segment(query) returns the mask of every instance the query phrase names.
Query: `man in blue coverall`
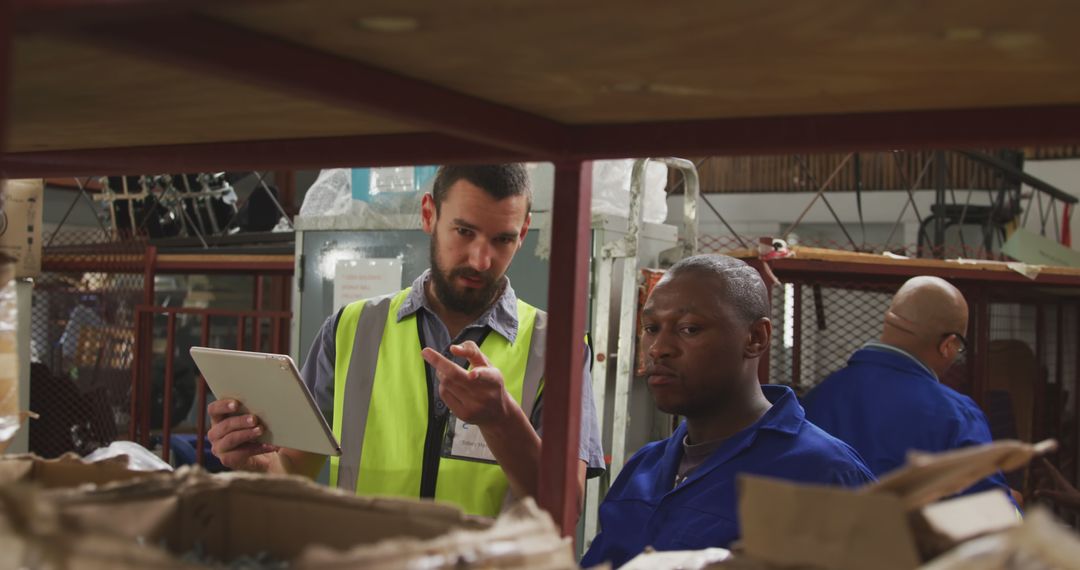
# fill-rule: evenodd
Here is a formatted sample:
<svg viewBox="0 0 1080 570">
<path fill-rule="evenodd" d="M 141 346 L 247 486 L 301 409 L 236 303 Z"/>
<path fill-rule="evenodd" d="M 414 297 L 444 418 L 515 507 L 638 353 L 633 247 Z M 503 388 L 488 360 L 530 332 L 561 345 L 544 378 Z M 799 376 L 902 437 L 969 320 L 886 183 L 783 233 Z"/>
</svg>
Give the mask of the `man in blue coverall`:
<svg viewBox="0 0 1080 570">
<path fill-rule="evenodd" d="M 722 255 L 699 255 L 681 261 L 671 268 L 650 294 L 643 311 L 641 348 L 647 353 L 645 374 L 651 394 L 660 410 L 686 418 L 670 438 L 646 445 L 628 461 L 599 508 L 601 531 L 582 560 L 584 568 L 607 561 L 619 567 L 649 546 L 661 551 L 727 547 L 740 536 L 737 514 L 736 477 L 744 473 L 811 483 L 857 486 L 874 480 L 872 475 L 853 449 L 805 420 L 804 413 L 793 392 L 784 386 L 760 386 L 757 375 L 758 363 L 770 345 L 771 331 L 767 290 L 758 273 L 742 261 Z"/>
<path fill-rule="evenodd" d="M 909 279 L 896 293 L 886 314 L 880 342 L 871 340 L 851 356 L 846 367 L 832 374 L 807 394 L 804 400 L 807 419 L 854 447 L 877 477 L 903 465 L 910 450 L 937 452 L 991 442 L 991 435 L 986 417 L 972 400 L 943 384 L 939 380 L 966 348 L 965 332 L 968 324 L 968 308 L 962 293 L 943 279 L 926 275 Z M 999 488 L 1011 497 L 1011 492 L 1002 474 L 998 473 L 968 488 L 967 493 Z"/>
</svg>

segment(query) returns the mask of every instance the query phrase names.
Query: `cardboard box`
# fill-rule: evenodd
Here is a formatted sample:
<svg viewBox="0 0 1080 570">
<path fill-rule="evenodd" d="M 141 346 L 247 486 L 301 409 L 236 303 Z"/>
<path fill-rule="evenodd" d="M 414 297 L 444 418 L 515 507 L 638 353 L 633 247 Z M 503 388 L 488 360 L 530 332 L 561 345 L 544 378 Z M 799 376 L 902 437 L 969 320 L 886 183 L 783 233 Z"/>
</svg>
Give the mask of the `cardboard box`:
<svg viewBox="0 0 1080 570">
<path fill-rule="evenodd" d="M 966 540 L 1018 526 L 1021 521 L 1015 509 L 1002 492 L 994 491 L 937 502 L 964 489 L 1000 469 L 1008 471 L 1021 467 L 1035 456 L 1056 449 L 1056 443 L 1051 440 L 1034 445 L 1013 441 L 1004 441 L 938 454 L 911 453 L 906 466 L 859 490 L 799 484 L 749 476 L 741 478 L 739 515 L 742 529 L 741 550 L 749 559 L 778 567 L 814 567 L 842 570 L 873 568 L 883 570 L 909 570 Z"/>
<path fill-rule="evenodd" d="M 75 570 L 103 568 L 189 568 L 195 559 L 229 562 L 243 557 L 289 562 L 289 568 L 406 568 L 415 558 L 423 558 L 425 568 L 471 568 L 473 561 L 485 568 L 532 567 L 558 569 L 577 567 L 569 543 L 560 538 L 552 520 L 532 505 L 522 506 L 497 522 L 465 515 L 456 507 L 424 501 L 359 497 L 296 477 L 276 477 L 239 473 L 211 476 L 198 469 L 183 468 L 174 475 L 116 483 L 92 490 L 38 491 L 35 499 L 20 499 L 33 494 L 14 485 L 0 487 L 0 567 L 15 567 L 39 556 L 63 556 L 56 566 Z"/>
<path fill-rule="evenodd" d="M 42 219 L 44 182 L 41 178 L 27 180 L 0 180 L 0 192 L 2 196 L 0 211 L 0 252 L 15 261 L 15 278 L 36 277 L 41 272 L 42 242 Z"/>
</svg>

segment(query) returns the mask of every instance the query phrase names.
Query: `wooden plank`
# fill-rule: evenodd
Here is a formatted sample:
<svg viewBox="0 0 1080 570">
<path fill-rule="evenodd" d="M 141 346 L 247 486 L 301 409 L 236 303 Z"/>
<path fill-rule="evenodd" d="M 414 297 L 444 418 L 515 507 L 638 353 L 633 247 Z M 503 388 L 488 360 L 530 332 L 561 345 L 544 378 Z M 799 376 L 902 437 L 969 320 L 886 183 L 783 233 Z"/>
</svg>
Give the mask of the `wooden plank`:
<svg viewBox="0 0 1080 570">
<path fill-rule="evenodd" d="M 1028 11 L 1007 0 L 960 0 L 935 4 L 855 0 L 723 2 L 693 0 L 662 9 L 645 0 L 575 2 L 568 0 L 509 4 L 495 1 L 441 2 L 430 0 L 417 2 L 328 0 L 294 1 L 255 4 L 230 4 L 212 11 L 216 15 L 255 29 L 564 122 L 593 123 L 873 111 L 1007 106 L 1080 102 L 1080 37 L 1073 29 L 1080 16 L 1080 4 L 1070 0 L 1046 0 Z M 407 31 L 385 32 L 371 30 L 368 21 L 392 16 Z"/>
<path fill-rule="evenodd" d="M 412 127 L 389 120 L 246 85 L 241 82 L 154 64 L 133 54 L 125 54 L 65 39 L 40 35 L 19 35 L 15 47 L 14 75 L 15 83 L 11 103 L 10 148 L 11 152 L 256 140 L 361 134 L 414 132 Z"/>
<path fill-rule="evenodd" d="M 328 0 L 289 0 L 277 2 L 196 3 L 213 16 L 273 36 L 559 122 L 578 124 L 644 123 L 698 119 L 786 117 L 845 113 L 1080 104 L 1080 38 L 1071 24 L 1080 19 L 1080 4 L 1072 0 L 1044 0 L 1038 10 L 1021 10 L 1007 0 L 960 0 L 936 4 L 851 0 L 725 2 L 694 0 L 663 10 L 644 0 L 573 2 L 569 0 L 510 4 L 494 0 L 470 0 L 462 3 Z M 16 150 L 94 148 L 406 132 L 411 127 L 382 118 L 143 61 L 136 53 L 112 53 L 42 35 L 34 30 L 48 27 L 49 18 L 34 18 L 19 32 L 10 145 Z M 643 146 L 622 145 L 611 152 L 651 151 Z M 708 147 L 717 150 L 736 148 L 728 133 L 726 143 Z M 184 42 L 183 34 L 173 34 L 167 41 Z M 635 130 L 634 137 L 649 137 L 649 131 Z"/>
</svg>

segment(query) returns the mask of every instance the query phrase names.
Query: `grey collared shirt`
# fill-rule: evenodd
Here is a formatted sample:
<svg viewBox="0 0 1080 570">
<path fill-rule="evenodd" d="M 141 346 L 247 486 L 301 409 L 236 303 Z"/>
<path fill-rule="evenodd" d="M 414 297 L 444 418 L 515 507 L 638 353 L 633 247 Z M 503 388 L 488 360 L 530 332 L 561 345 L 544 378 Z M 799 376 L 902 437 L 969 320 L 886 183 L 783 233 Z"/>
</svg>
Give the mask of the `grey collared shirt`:
<svg viewBox="0 0 1080 570">
<path fill-rule="evenodd" d="M 464 367 L 467 361 L 451 354 L 448 347 L 470 340 L 480 344 L 488 334 L 498 334 L 513 342 L 518 333 L 517 298 L 507 278 L 502 294 L 483 314 L 452 339 L 447 328 L 428 303 L 424 290 L 431 274 L 429 269 L 416 279 L 395 318 L 399 321 L 415 313 L 420 324 L 422 346 L 432 348 Z M 301 372 L 302 376 L 328 423 L 333 424 L 335 343 L 337 323 L 341 315 L 339 311 L 327 318 L 317 334 Z M 591 476 L 605 468 L 600 438 L 600 430 L 591 388 L 590 359 L 586 358 L 582 382 L 580 452 L 580 458 L 586 462 Z M 535 405 L 531 418 L 534 427 L 542 436 L 542 419 L 543 399 L 542 393 Z M 448 412 L 445 405 L 435 392 L 435 413 L 440 415 Z M 430 367 L 426 367 L 429 380 L 436 387 L 438 381 Z"/>
</svg>

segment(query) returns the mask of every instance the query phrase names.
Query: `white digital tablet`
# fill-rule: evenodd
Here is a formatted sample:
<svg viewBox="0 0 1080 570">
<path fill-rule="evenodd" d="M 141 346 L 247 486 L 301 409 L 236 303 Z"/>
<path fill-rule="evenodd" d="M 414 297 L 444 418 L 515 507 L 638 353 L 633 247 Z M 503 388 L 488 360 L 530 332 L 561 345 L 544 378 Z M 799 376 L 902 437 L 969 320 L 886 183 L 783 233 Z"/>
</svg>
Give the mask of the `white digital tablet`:
<svg viewBox="0 0 1080 570">
<path fill-rule="evenodd" d="M 191 347 L 190 353 L 217 399 L 234 399 L 240 402 L 246 410 L 260 419 L 265 431 L 258 441 L 268 444 L 326 455 L 339 456 L 341 452 L 337 441 L 290 357 L 283 355 L 199 347 Z"/>
</svg>

